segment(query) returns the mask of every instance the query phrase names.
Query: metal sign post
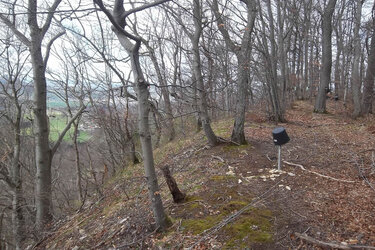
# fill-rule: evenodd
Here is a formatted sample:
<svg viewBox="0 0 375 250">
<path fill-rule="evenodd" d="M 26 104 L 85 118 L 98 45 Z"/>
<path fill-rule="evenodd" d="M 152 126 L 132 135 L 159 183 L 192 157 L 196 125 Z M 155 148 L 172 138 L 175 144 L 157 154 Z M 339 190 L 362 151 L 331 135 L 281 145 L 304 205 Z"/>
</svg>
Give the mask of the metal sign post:
<svg viewBox="0 0 375 250">
<path fill-rule="evenodd" d="M 286 132 L 285 128 L 281 127 L 276 127 L 272 132 L 274 144 L 278 147 L 278 170 L 281 170 L 281 146 L 289 142 L 291 140 Z"/>
<path fill-rule="evenodd" d="M 281 170 L 281 145 L 279 145 L 278 148 L 278 170 Z"/>
</svg>

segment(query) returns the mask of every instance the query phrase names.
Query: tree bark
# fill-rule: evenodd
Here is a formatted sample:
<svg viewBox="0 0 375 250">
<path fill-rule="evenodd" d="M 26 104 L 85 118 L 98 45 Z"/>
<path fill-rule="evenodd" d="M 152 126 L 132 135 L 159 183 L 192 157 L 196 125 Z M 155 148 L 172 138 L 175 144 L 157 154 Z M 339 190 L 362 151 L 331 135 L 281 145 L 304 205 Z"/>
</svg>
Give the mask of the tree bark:
<svg viewBox="0 0 375 250">
<path fill-rule="evenodd" d="M 322 61 L 320 75 L 320 83 L 318 91 L 318 95 L 315 103 L 314 112 L 321 113 L 326 113 L 326 96 L 329 86 L 331 78 L 332 58 L 332 18 L 335 7 L 337 0 L 329 0 L 329 1 L 324 11 L 322 19 Z"/>
<path fill-rule="evenodd" d="M 200 0 L 193 0 L 194 4 L 194 11 L 193 9 L 194 17 L 194 29 L 195 27 L 194 33 L 190 37 L 192 43 L 193 61 L 193 73 L 195 77 L 198 94 L 199 98 L 198 103 L 199 101 L 199 109 L 200 117 L 204 131 L 210 145 L 210 146 L 214 146 L 218 144 L 218 140 L 216 136 L 211 127 L 210 120 L 208 113 L 207 94 L 205 90 L 202 73 L 199 46 L 199 42 L 202 31 L 202 21 L 200 4 Z"/>
<path fill-rule="evenodd" d="M 374 88 L 375 66 L 375 3 L 374 1 L 373 11 L 372 34 L 371 39 L 370 50 L 368 58 L 368 64 L 366 72 L 366 78 L 365 76 L 363 95 L 362 114 L 366 115 L 367 114 L 372 113 L 373 106 Z"/>
<path fill-rule="evenodd" d="M 241 40 L 241 46 L 237 47 L 230 37 L 229 33 L 224 24 L 225 22 L 219 10 L 218 1 L 214 0 L 211 7 L 217 20 L 218 28 L 222 35 L 227 46 L 236 56 L 238 64 L 237 73 L 237 97 L 235 119 L 231 136 L 231 140 L 239 144 L 246 144 L 246 140 L 244 132 L 245 116 L 248 104 L 249 88 L 249 82 L 250 62 L 252 46 L 251 43 L 251 35 L 253 31 L 254 23 L 256 15 L 256 3 L 252 0 L 247 0 L 241 1 L 246 4 L 247 10 L 247 22 L 244 34 Z"/>
<path fill-rule="evenodd" d="M 173 200 L 175 203 L 179 203 L 185 200 L 186 195 L 179 190 L 177 183 L 171 174 L 169 169 L 168 165 L 166 165 L 161 168 L 161 169 L 166 180 L 166 182 L 171 193 L 173 198 Z"/>
<path fill-rule="evenodd" d="M 352 114 L 353 118 L 357 118 L 361 113 L 361 86 L 360 67 L 361 49 L 360 34 L 359 34 L 361 22 L 361 17 L 363 0 L 356 0 L 356 8 L 354 22 L 355 22 L 354 27 L 354 40 L 353 44 L 354 48 L 354 53 L 353 64 L 352 69 L 351 84 L 353 103 L 353 112 Z"/>
</svg>

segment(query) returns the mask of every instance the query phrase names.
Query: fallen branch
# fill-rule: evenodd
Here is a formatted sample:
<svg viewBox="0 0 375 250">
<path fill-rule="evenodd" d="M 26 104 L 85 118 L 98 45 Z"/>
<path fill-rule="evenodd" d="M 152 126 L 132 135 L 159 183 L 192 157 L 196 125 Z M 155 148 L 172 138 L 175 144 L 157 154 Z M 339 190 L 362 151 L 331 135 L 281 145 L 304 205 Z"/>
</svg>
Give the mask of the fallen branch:
<svg viewBox="0 0 375 250">
<path fill-rule="evenodd" d="M 375 249 L 375 247 L 370 246 L 356 245 L 344 244 L 340 243 L 328 242 L 321 241 L 306 235 L 306 234 L 297 233 L 296 231 L 295 236 L 310 243 L 323 247 L 328 247 L 336 249 Z"/>
<path fill-rule="evenodd" d="M 361 177 L 368 185 L 373 191 L 375 191 L 375 187 L 371 184 L 367 177 L 364 175 L 362 170 L 361 165 L 363 165 L 363 161 L 362 160 L 362 164 L 359 164 L 357 160 L 356 156 L 353 156 L 354 162 L 357 167 L 359 174 Z"/>
<path fill-rule="evenodd" d="M 317 172 L 309 170 L 305 168 L 304 167 L 304 166 L 300 164 L 290 163 L 292 162 L 283 161 L 283 163 L 284 163 L 291 166 L 295 166 L 300 168 L 304 171 L 306 171 L 313 174 L 317 175 L 321 177 L 333 180 L 341 182 L 350 183 L 355 183 L 355 181 L 339 179 L 329 176 L 321 174 Z"/>
<path fill-rule="evenodd" d="M 220 161 L 223 163 L 225 163 L 225 160 L 222 158 L 218 156 L 212 155 L 212 158 Z"/>
<path fill-rule="evenodd" d="M 242 145 L 234 141 L 225 139 L 226 138 L 218 137 L 217 138 L 219 141 L 232 143 L 238 146 L 240 146 Z"/>
</svg>

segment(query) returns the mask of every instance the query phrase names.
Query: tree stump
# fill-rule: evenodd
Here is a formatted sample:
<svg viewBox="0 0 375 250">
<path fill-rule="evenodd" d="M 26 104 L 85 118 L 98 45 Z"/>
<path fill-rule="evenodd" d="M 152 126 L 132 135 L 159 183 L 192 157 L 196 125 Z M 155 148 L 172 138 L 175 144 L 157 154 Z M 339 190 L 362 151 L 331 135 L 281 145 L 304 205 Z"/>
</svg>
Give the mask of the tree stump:
<svg viewBox="0 0 375 250">
<path fill-rule="evenodd" d="M 168 165 L 164 165 L 166 166 L 161 167 L 163 174 L 169 189 L 173 197 L 173 200 L 176 204 L 185 200 L 186 194 L 182 193 L 179 189 L 177 184 L 175 180 L 171 174 Z"/>
</svg>

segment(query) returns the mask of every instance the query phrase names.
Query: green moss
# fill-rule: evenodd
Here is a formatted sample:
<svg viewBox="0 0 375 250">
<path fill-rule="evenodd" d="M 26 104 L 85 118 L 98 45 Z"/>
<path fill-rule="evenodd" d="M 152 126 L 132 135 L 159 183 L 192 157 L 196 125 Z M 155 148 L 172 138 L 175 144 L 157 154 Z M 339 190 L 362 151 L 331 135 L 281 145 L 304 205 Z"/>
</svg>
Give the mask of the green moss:
<svg viewBox="0 0 375 250">
<path fill-rule="evenodd" d="M 244 201 L 233 200 L 226 204 L 222 206 L 221 211 L 225 214 L 229 214 L 233 211 L 238 210 L 244 207 L 249 203 Z"/>
<path fill-rule="evenodd" d="M 198 203 L 194 203 L 190 205 L 190 209 L 192 209 L 192 210 L 200 207 L 200 204 Z"/>
<path fill-rule="evenodd" d="M 226 152 L 234 152 L 232 151 L 238 152 L 249 149 L 250 147 L 251 149 L 251 144 L 250 144 L 246 142 L 247 143 L 239 146 L 234 144 L 227 145 L 223 147 L 223 151 Z"/>
<path fill-rule="evenodd" d="M 185 203 L 194 201 L 198 200 L 202 200 L 202 198 L 197 196 L 195 196 L 187 195 L 185 198 Z"/>
<path fill-rule="evenodd" d="M 181 224 L 182 228 L 183 228 L 184 232 L 190 232 L 194 234 L 199 234 L 208 229 L 214 226 L 221 221 L 222 217 L 221 215 L 216 215 L 218 216 L 208 216 L 203 218 L 183 220 Z"/>
<path fill-rule="evenodd" d="M 174 223 L 175 221 L 176 220 L 171 217 L 167 215 L 166 216 L 165 220 L 166 224 L 167 229 L 168 228 L 172 226 Z"/>
<path fill-rule="evenodd" d="M 248 214 L 244 215 L 239 219 L 232 224 L 226 225 L 223 230 L 225 234 L 229 237 L 224 246 L 224 248 L 231 248 L 236 247 L 242 248 L 250 246 L 253 243 L 264 243 L 272 241 L 273 228 L 270 219 L 272 212 L 266 209 L 262 209 L 252 208 Z"/>
<path fill-rule="evenodd" d="M 210 180 L 215 181 L 221 181 L 234 180 L 235 178 L 234 176 L 228 175 L 214 175 L 216 176 L 212 176 L 211 175 Z"/>
</svg>

